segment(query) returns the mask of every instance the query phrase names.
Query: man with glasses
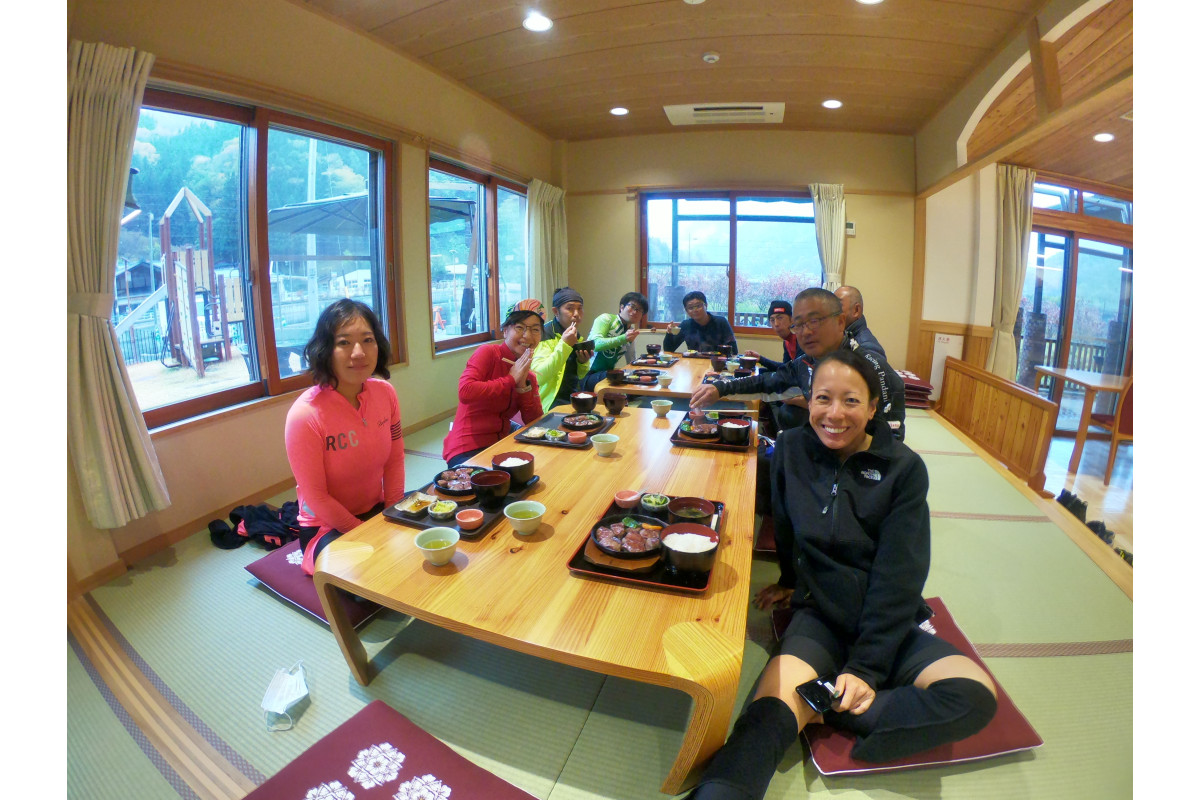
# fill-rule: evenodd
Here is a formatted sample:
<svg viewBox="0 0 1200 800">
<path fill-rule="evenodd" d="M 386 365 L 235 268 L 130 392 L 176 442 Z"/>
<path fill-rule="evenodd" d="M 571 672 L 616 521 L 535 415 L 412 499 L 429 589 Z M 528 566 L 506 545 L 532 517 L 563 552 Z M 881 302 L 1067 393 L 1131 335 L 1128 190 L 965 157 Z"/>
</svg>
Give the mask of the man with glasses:
<svg viewBox="0 0 1200 800">
<path fill-rule="evenodd" d="M 618 312 L 599 315 L 594 321 L 588 338 L 595 342 L 595 353 L 584 381 L 584 388 L 590 392 L 600 380 L 604 378 L 608 370 L 614 369 L 623 354 L 628 364 L 636 359 L 635 340 L 639 334 L 639 327 L 648 312 L 649 301 L 639 291 L 625 293 L 620 299 Z"/>
<path fill-rule="evenodd" d="M 775 372 L 703 385 L 694 392 L 691 401 L 692 408 L 702 408 L 721 398 L 790 402 L 790 407 L 798 409 L 790 418 L 777 420 L 782 428 L 795 427 L 807 421 L 807 402 L 811 389 L 812 367 L 822 358 L 837 349 L 857 350 L 871 363 L 880 385 L 880 409 L 897 439 L 902 441 L 904 437 L 904 383 L 881 355 L 863 348 L 845 333 L 845 320 L 840 299 L 833 293 L 819 287 L 803 290 L 795 299 L 792 331 L 796 334 L 801 353 L 798 358 L 784 364 Z"/>
<path fill-rule="evenodd" d="M 704 293 L 698 290 L 687 293 L 683 298 L 683 307 L 688 317 L 679 325 L 680 333 L 673 334 L 668 332 L 663 341 L 663 351 L 678 352 L 681 345 L 686 344 L 687 348 L 696 350 L 717 352 L 720 345 L 730 345 L 734 354 L 738 353 L 737 343 L 732 329 L 726 318 L 707 312 L 707 300 Z M 676 327 L 676 323 L 671 322 L 667 329 Z"/>
<path fill-rule="evenodd" d="M 863 310 L 863 299 L 859 290 L 853 286 L 843 285 L 833 292 L 839 298 L 846 321 L 846 333 L 856 341 L 860 348 L 876 353 L 882 358 L 886 359 L 886 354 L 882 346 L 872 332 L 868 329 Z"/>
<path fill-rule="evenodd" d="M 569 286 L 555 290 L 552 302 L 553 317 L 544 327 L 544 333 L 533 354 L 531 370 L 537 379 L 543 409 L 546 413 L 554 406 L 569 403 L 571 394 L 579 390 L 586 375 L 593 353 L 590 348 L 578 349 L 580 328 L 583 320 L 583 297 Z"/>
</svg>

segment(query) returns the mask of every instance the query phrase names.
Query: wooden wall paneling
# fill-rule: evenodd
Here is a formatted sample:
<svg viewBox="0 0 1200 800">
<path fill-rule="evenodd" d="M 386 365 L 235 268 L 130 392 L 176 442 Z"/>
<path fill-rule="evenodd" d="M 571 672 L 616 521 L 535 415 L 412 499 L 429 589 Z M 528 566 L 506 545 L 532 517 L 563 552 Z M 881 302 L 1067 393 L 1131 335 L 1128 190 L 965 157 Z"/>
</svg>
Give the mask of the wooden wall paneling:
<svg viewBox="0 0 1200 800">
<path fill-rule="evenodd" d="M 946 359 L 946 369 L 938 411 L 941 415 L 1028 484 L 1035 491 L 1047 496 L 1043 491 L 1045 483 L 1045 464 L 1058 406 L 1024 387 L 993 375 L 953 357 Z"/>
<path fill-rule="evenodd" d="M 920 346 L 921 332 L 920 321 L 923 317 L 926 247 L 926 198 L 920 197 L 914 201 L 914 225 L 912 275 L 912 287 L 910 298 L 909 326 L 906 368 L 928 380 L 928 367 L 920 368 L 920 354 L 924 349 Z"/>
</svg>

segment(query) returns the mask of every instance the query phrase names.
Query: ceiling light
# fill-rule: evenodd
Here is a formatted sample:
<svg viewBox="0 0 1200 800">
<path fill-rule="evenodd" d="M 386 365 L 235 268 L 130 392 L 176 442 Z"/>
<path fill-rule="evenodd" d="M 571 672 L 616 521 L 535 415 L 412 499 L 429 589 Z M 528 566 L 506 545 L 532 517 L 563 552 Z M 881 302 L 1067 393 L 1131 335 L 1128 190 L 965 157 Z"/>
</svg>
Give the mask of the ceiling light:
<svg viewBox="0 0 1200 800">
<path fill-rule="evenodd" d="M 536 11 L 531 11 L 527 16 L 523 22 L 523 27 L 531 31 L 538 32 L 544 32 L 550 30 L 553 26 L 553 21 Z"/>
<path fill-rule="evenodd" d="M 822 106 L 828 109 L 837 109 L 843 106 L 842 101 L 835 99 L 828 99 L 822 102 Z"/>
<path fill-rule="evenodd" d="M 691 5 L 695 5 L 702 4 L 706 0 L 684 0 L 684 2 Z"/>
<path fill-rule="evenodd" d="M 857 0 L 858 3 L 865 5 L 874 5 L 879 4 L 883 2 L 883 0 Z"/>
<path fill-rule="evenodd" d="M 615 116 L 623 116 L 628 115 L 629 112 L 627 108 L 618 106 L 610 109 L 610 113 Z"/>
<path fill-rule="evenodd" d="M 1114 134 L 1104 132 L 1106 133 L 1099 133 L 1093 136 L 1093 139 L 1098 142 L 1105 143 L 1113 141 L 1115 138 Z"/>
<path fill-rule="evenodd" d="M 710 51 L 702 54 L 702 60 L 708 64 L 713 64 L 718 62 L 720 58 L 720 54 L 714 51 Z"/>
</svg>

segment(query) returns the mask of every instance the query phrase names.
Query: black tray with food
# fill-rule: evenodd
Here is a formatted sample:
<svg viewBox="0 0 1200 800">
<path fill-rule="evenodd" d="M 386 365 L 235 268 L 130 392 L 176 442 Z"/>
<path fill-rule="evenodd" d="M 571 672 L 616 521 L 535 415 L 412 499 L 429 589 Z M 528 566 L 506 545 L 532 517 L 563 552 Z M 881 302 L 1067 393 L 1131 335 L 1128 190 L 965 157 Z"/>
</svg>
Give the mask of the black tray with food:
<svg viewBox="0 0 1200 800">
<path fill-rule="evenodd" d="M 726 381 L 734 379 L 734 375 L 727 372 L 722 372 L 720 373 L 711 371 L 703 375 L 702 384 L 714 384 L 721 381 Z"/>
<path fill-rule="evenodd" d="M 540 483 L 540 476 L 535 475 L 522 485 L 512 484 L 508 493 L 500 504 L 494 509 L 483 508 L 474 496 L 455 498 L 442 498 L 437 490 L 436 481 L 417 491 L 408 493 L 401 502 L 384 509 L 383 516 L 391 521 L 423 530 L 435 527 L 447 527 L 458 531 L 462 539 L 470 540 L 479 538 L 483 534 L 499 519 L 504 518 L 504 507 L 511 503 L 525 498 Z M 447 519 L 435 519 L 429 512 L 433 505 L 425 508 L 416 515 L 397 510 L 408 499 L 418 493 L 434 497 L 443 502 L 448 501 L 456 503 L 456 507 Z M 468 530 L 463 528 L 455 518 L 456 513 L 469 509 L 477 509 L 482 512 L 482 520 L 477 527 Z M 471 466 L 472 469 L 483 470 L 487 468 Z"/>
<path fill-rule="evenodd" d="M 647 514 L 639 508 L 625 510 L 613 501 L 568 562 L 567 567 L 570 572 L 580 576 L 629 583 L 647 588 L 696 594 L 704 593 L 709 585 L 712 571 L 694 572 L 681 572 L 668 564 L 661 545 L 654 552 L 619 555 L 607 553 L 599 547 L 594 537 L 595 531 L 609 519 L 631 517 L 636 520 L 653 520 L 652 524 L 666 525 L 667 521 Z M 711 500 L 716 509 L 711 526 L 719 535 L 717 547 L 721 548 L 723 541 L 720 533 L 723 517 L 724 503 Z M 676 496 L 667 496 L 673 500 Z"/>
<path fill-rule="evenodd" d="M 669 358 L 656 358 L 652 356 L 642 356 L 631 362 L 629 366 L 638 367 L 652 367 L 667 368 L 679 362 L 679 357 L 673 356 Z"/>
<path fill-rule="evenodd" d="M 652 386 L 658 384 L 658 370 L 631 370 L 624 373 L 624 384 L 632 386 Z"/>
<path fill-rule="evenodd" d="M 564 427 L 564 419 L 580 415 L 573 412 L 552 412 L 539 419 L 516 434 L 514 440 L 522 443 L 574 449 L 584 449 L 592 447 L 590 439 L 592 435 L 605 432 L 615 424 L 615 418 L 593 412 L 589 415 L 597 417 L 602 421 L 593 427 L 587 428 L 574 428 L 574 430 L 583 430 L 589 438 L 581 443 L 573 443 L 567 440 L 567 435 L 573 428 Z M 551 436 L 551 431 L 558 431 L 562 437 L 555 438 Z M 541 428 L 541 435 L 530 435 L 531 430 L 535 432 Z"/>
<path fill-rule="evenodd" d="M 718 426 L 716 437 L 700 437 L 683 430 L 685 423 L 692 422 L 691 418 L 686 414 L 670 437 L 672 444 L 679 446 L 738 452 L 744 452 L 757 445 L 755 420 L 751 417 L 736 411 L 719 412 L 715 420 L 706 415 L 701 424 L 714 424 Z M 734 444 L 727 442 L 720 437 L 719 423 L 730 419 L 743 420 L 749 423 L 748 440 L 745 444 Z"/>
</svg>

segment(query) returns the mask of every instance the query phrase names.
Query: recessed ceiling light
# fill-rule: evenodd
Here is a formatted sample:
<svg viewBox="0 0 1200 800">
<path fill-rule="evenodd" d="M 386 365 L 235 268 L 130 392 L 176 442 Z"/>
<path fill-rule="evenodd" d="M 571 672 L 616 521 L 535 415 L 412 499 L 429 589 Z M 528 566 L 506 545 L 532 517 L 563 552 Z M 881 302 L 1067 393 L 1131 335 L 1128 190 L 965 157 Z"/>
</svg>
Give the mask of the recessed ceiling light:
<svg viewBox="0 0 1200 800">
<path fill-rule="evenodd" d="M 695 5 L 701 4 L 706 1 L 704 0 L 684 0 L 684 2 L 688 4 Z"/>
<path fill-rule="evenodd" d="M 822 106 L 828 109 L 837 109 L 843 106 L 842 101 L 835 99 L 828 99 L 822 102 Z"/>
<path fill-rule="evenodd" d="M 1112 134 L 1107 132 L 1094 135 L 1093 139 L 1098 142 L 1105 143 L 1113 141 L 1116 137 Z"/>
<path fill-rule="evenodd" d="M 857 0 L 858 3 L 865 5 L 874 5 L 879 4 L 883 2 L 883 0 Z"/>
<path fill-rule="evenodd" d="M 531 31 L 538 32 L 544 32 L 550 30 L 553 26 L 553 21 L 536 11 L 531 11 L 527 16 L 522 23 L 525 28 Z"/>
<path fill-rule="evenodd" d="M 629 114 L 628 108 L 617 106 L 610 109 L 610 113 L 615 116 L 624 116 Z"/>
<path fill-rule="evenodd" d="M 714 51 L 707 51 L 702 56 L 702 60 L 708 64 L 713 64 L 718 62 L 720 58 L 720 54 Z"/>
</svg>

